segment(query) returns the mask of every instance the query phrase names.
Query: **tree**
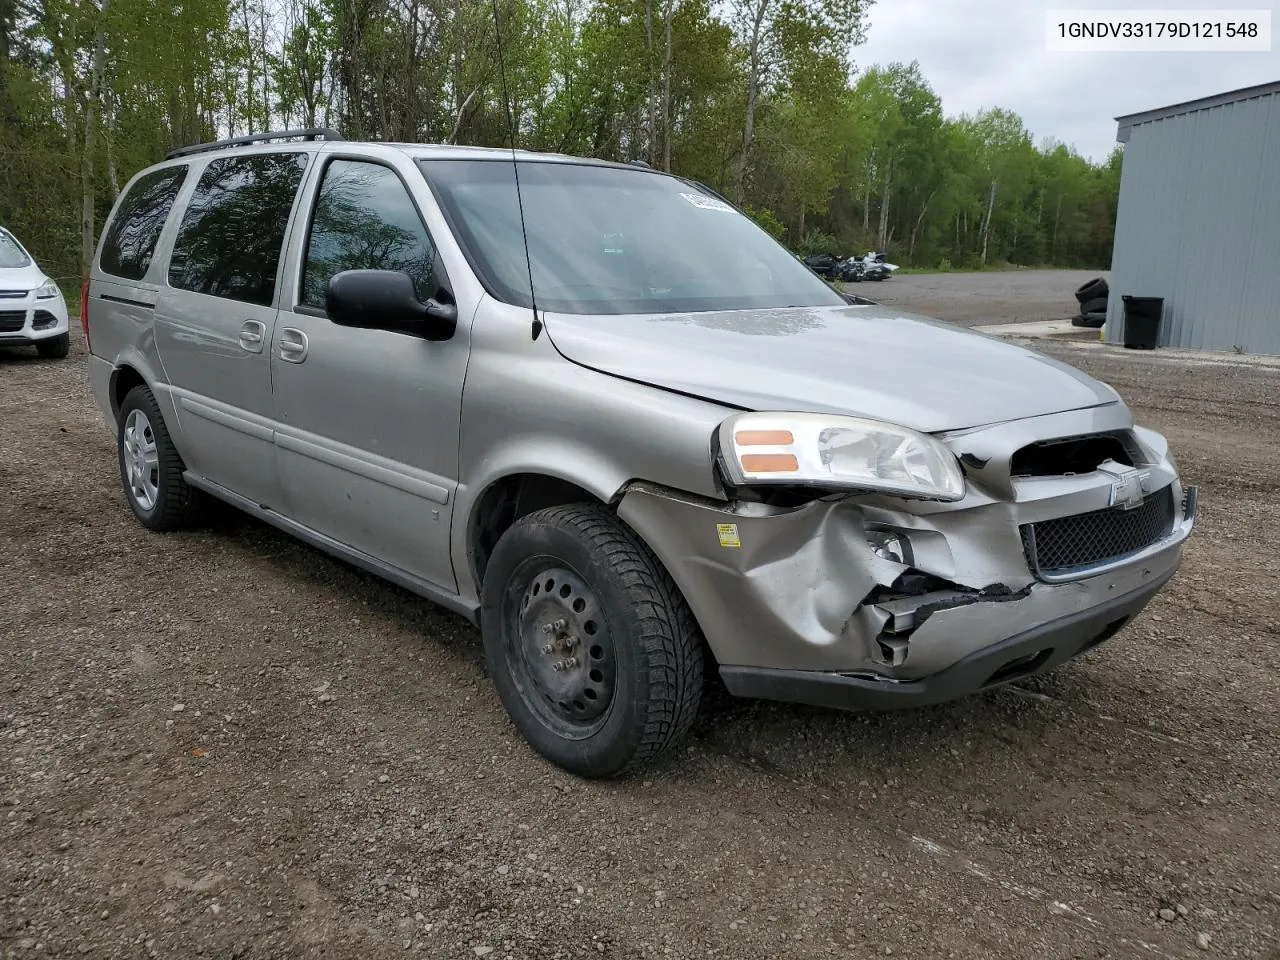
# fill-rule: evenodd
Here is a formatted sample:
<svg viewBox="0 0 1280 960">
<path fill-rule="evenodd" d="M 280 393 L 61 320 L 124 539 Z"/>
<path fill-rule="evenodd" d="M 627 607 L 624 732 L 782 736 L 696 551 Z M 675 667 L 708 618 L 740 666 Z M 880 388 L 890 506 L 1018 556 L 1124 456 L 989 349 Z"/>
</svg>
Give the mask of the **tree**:
<svg viewBox="0 0 1280 960">
<path fill-rule="evenodd" d="M 980 112 L 972 119 L 961 122 L 977 149 L 978 171 L 985 185 L 985 204 L 979 232 L 981 246 L 980 263 L 986 265 L 991 230 L 1001 189 L 1008 195 L 1007 205 L 1016 212 L 1018 200 L 1030 176 L 1033 151 L 1030 138 L 1017 115 L 1000 107 Z"/>
<path fill-rule="evenodd" d="M 762 96 L 803 72 L 810 58 L 831 58 L 846 65 L 849 47 L 863 40 L 864 0 L 730 0 L 730 20 L 745 51 L 747 64 L 745 107 L 740 148 L 735 168 L 734 189 L 736 202 L 743 203 L 755 134 L 756 113 Z"/>
<path fill-rule="evenodd" d="M 1121 153 L 1098 165 L 1053 140 L 1036 149 L 1017 115 L 998 107 L 952 121 L 914 62 L 853 71 L 850 54 L 862 37 L 867 0 L 614 0 L 180 0 L 19 0 L 0 0 L 0 217 L 64 280 L 83 273 L 101 222 L 126 179 L 175 147 L 234 134 L 298 126 L 335 126 L 350 138 L 506 145 L 625 161 L 641 158 L 735 197 L 794 248 L 816 243 L 835 252 L 904 246 L 896 257 L 909 263 L 979 265 L 997 261 L 1105 266 L 1110 256 Z"/>
</svg>

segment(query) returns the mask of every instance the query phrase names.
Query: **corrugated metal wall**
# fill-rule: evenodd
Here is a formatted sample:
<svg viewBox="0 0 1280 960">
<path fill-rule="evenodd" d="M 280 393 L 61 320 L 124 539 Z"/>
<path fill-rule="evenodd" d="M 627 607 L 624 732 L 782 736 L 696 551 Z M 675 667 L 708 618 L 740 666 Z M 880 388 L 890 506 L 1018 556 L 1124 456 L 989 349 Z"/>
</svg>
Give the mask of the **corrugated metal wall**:
<svg viewBox="0 0 1280 960">
<path fill-rule="evenodd" d="M 1274 94 L 1133 126 L 1125 149 L 1110 284 L 1106 340 L 1122 339 L 1123 294 L 1165 297 L 1159 345 L 1209 350 L 1280 354 L 1280 96 Z"/>
</svg>

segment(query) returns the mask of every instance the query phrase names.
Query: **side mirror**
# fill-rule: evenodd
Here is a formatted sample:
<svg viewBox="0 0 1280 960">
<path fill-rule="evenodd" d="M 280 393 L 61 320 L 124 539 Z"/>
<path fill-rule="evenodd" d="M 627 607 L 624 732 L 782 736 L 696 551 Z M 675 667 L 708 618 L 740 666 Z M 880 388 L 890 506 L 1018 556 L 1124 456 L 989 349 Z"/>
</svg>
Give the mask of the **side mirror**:
<svg viewBox="0 0 1280 960">
<path fill-rule="evenodd" d="M 456 330 L 458 315 L 456 305 L 431 299 L 424 302 L 418 299 L 412 278 L 404 272 L 387 270 L 350 270 L 338 273 L 330 279 L 326 293 L 326 312 L 333 323 L 343 326 L 408 333 L 434 341 L 449 340 Z"/>
</svg>

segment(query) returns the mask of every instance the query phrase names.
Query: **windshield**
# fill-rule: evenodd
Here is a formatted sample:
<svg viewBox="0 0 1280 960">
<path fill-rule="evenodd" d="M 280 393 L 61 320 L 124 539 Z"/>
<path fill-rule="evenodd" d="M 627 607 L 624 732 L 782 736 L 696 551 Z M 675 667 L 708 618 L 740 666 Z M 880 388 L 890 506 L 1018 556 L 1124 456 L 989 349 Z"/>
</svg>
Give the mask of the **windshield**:
<svg viewBox="0 0 1280 960">
<path fill-rule="evenodd" d="M 0 230 L 0 268 L 18 268 L 27 266 L 32 262 L 25 251 L 7 231 Z"/>
<path fill-rule="evenodd" d="M 526 262 L 512 161 L 489 160 L 423 160 L 421 166 L 474 267 L 493 295 L 507 302 L 530 307 L 530 272 L 538 308 L 554 312 L 589 314 L 662 313 L 844 304 L 840 296 L 745 216 L 726 203 L 677 178 L 649 171 L 560 162 L 519 161 L 519 184 L 530 256 Z"/>
</svg>

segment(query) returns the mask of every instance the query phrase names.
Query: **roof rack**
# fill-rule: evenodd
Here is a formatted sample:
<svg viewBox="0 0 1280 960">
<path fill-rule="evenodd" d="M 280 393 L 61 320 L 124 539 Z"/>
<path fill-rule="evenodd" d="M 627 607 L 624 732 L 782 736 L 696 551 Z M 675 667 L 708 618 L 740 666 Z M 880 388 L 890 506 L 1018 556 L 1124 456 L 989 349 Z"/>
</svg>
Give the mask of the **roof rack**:
<svg viewBox="0 0 1280 960">
<path fill-rule="evenodd" d="M 337 131 L 326 128 L 307 129 L 269 132 L 238 137 L 187 146 L 175 150 L 166 155 L 167 159 L 237 146 L 288 138 L 301 138 L 309 140 L 341 141 L 345 139 Z"/>
</svg>

